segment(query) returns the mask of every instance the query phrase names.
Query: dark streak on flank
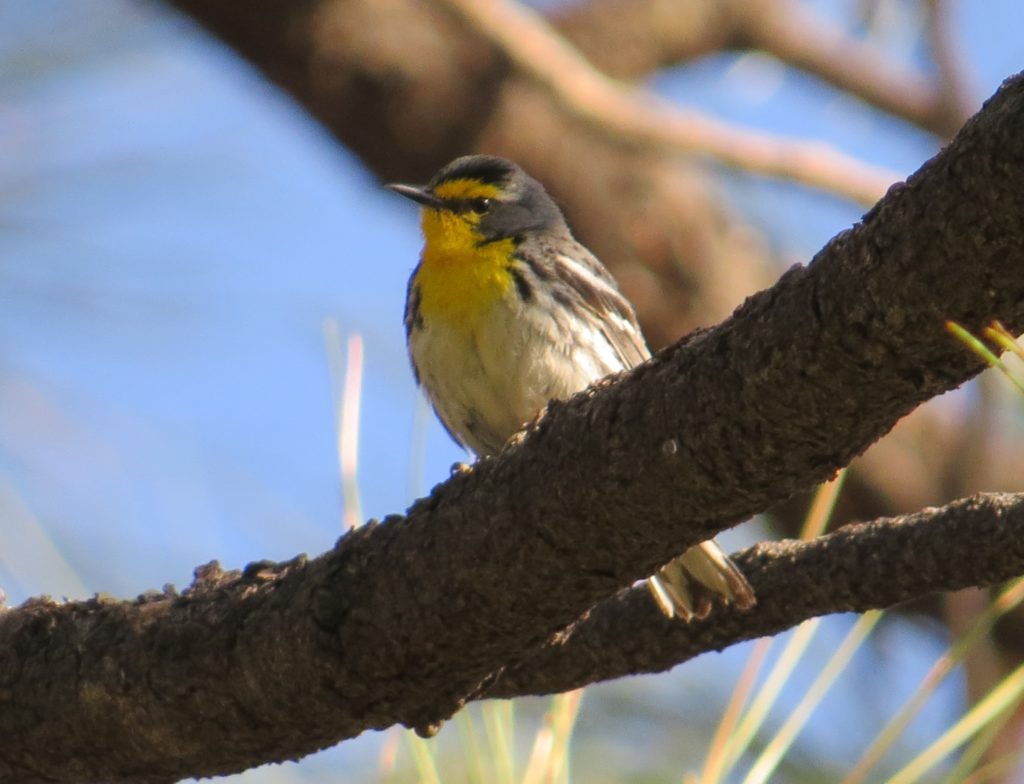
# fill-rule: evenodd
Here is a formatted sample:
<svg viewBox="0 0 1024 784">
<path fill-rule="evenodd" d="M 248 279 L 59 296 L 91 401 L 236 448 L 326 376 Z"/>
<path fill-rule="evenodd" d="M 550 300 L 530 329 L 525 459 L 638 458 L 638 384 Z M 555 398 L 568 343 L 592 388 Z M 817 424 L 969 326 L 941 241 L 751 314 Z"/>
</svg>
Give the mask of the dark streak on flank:
<svg viewBox="0 0 1024 784">
<path fill-rule="evenodd" d="M 423 325 L 422 315 L 420 310 L 421 298 L 421 294 L 418 286 L 414 283 L 416 275 L 415 273 L 411 276 L 407 292 L 407 301 L 404 319 L 407 340 L 414 330 L 422 329 Z"/>
<path fill-rule="evenodd" d="M 522 270 L 517 267 L 514 263 L 506 268 L 514 281 L 518 293 L 521 300 L 528 302 L 533 299 L 534 293 L 530 284 L 524 275 Z"/>
</svg>

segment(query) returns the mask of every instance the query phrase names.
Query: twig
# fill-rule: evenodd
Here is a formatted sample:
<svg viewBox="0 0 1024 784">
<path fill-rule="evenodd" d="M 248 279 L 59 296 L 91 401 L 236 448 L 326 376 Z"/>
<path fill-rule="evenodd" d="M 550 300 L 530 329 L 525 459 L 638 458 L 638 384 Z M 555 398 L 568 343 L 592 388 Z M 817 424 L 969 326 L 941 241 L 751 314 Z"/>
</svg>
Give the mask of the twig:
<svg viewBox="0 0 1024 784">
<path fill-rule="evenodd" d="M 791 65 L 818 76 L 838 88 L 898 117 L 947 138 L 957 131 L 970 114 L 960 111 L 951 111 L 944 87 L 898 63 L 872 43 L 853 39 L 837 26 L 822 19 L 803 4 L 789 0 L 755 0 L 741 4 L 735 15 L 750 45 L 758 47 Z"/>
<path fill-rule="evenodd" d="M 791 0 L 690 0 L 684 3 L 661 0 L 634 0 L 626 4 L 618 0 L 594 0 L 554 11 L 550 19 L 599 69 L 617 78 L 637 78 L 666 67 L 730 48 L 757 48 L 876 107 L 941 136 L 949 136 L 958 129 L 967 116 L 948 112 L 942 89 L 926 75 L 898 61 L 872 42 L 858 40 L 802 3 Z"/>
</svg>

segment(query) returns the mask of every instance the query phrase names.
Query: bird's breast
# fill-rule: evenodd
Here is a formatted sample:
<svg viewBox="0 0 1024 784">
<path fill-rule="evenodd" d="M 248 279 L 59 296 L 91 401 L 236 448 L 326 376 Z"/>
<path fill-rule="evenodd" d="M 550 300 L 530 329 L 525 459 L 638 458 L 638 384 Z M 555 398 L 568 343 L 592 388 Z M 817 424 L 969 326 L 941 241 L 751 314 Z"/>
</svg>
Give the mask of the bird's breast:
<svg viewBox="0 0 1024 784">
<path fill-rule="evenodd" d="M 466 333 L 474 332 L 494 306 L 513 293 L 514 282 L 510 269 L 515 246 L 511 239 L 480 245 L 474 237 L 467 233 L 448 233 L 427 241 L 414 282 L 419 295 L 419 308 L 424 321 L 444 322 L 451 329 Z"/>
</svg>

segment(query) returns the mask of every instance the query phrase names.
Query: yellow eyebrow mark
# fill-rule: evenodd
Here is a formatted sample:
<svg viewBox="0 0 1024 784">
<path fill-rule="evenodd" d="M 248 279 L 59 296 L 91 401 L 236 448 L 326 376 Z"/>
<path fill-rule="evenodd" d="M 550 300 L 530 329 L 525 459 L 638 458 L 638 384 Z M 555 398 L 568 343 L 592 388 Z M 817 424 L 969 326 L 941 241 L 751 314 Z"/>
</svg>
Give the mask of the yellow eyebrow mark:
<svg viewBox="0 0 1024 784">
<path fill-rule="evenodd" d="M 495 185 L 472 179 L 466 178 L 447 181 L 434 188 L 434 194 L 441 199 L 463 199 L 486 198 L 497 198 L 502 191 Z"/>
</svg>

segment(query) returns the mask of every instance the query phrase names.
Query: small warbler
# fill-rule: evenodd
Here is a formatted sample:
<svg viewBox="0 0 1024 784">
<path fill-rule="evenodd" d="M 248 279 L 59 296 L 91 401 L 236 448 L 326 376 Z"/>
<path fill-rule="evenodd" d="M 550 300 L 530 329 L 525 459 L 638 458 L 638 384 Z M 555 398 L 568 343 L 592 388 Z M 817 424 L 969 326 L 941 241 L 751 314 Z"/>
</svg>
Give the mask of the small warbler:
<svg viewBox="0 0 1024 784">
<path fill-rule="evenodd" d="M 609 374 L 633 367 L 650 356 L 631 304 L 621 295 L 612 276 L 594 255 L 574 239 L 561 212 L 540 183 L 511 161 L 489 156 L 462 156 L 441 169 L 425 186 L 393 184 L 387 187 L 423 206 L 421 224 L 425 240 L 421 260 L 409 280 L 404 322 L 413 370 L 444 426 L 456 441 L 481 456 L 494 454 L 553 398 L 564 399 Z M 750 584 L 713 539 L 693 547 L 647 580 L 652 595 L 666 616 L 705 617 L 716 594 L 743 610 L 756 602 Z"/>
</svg>

